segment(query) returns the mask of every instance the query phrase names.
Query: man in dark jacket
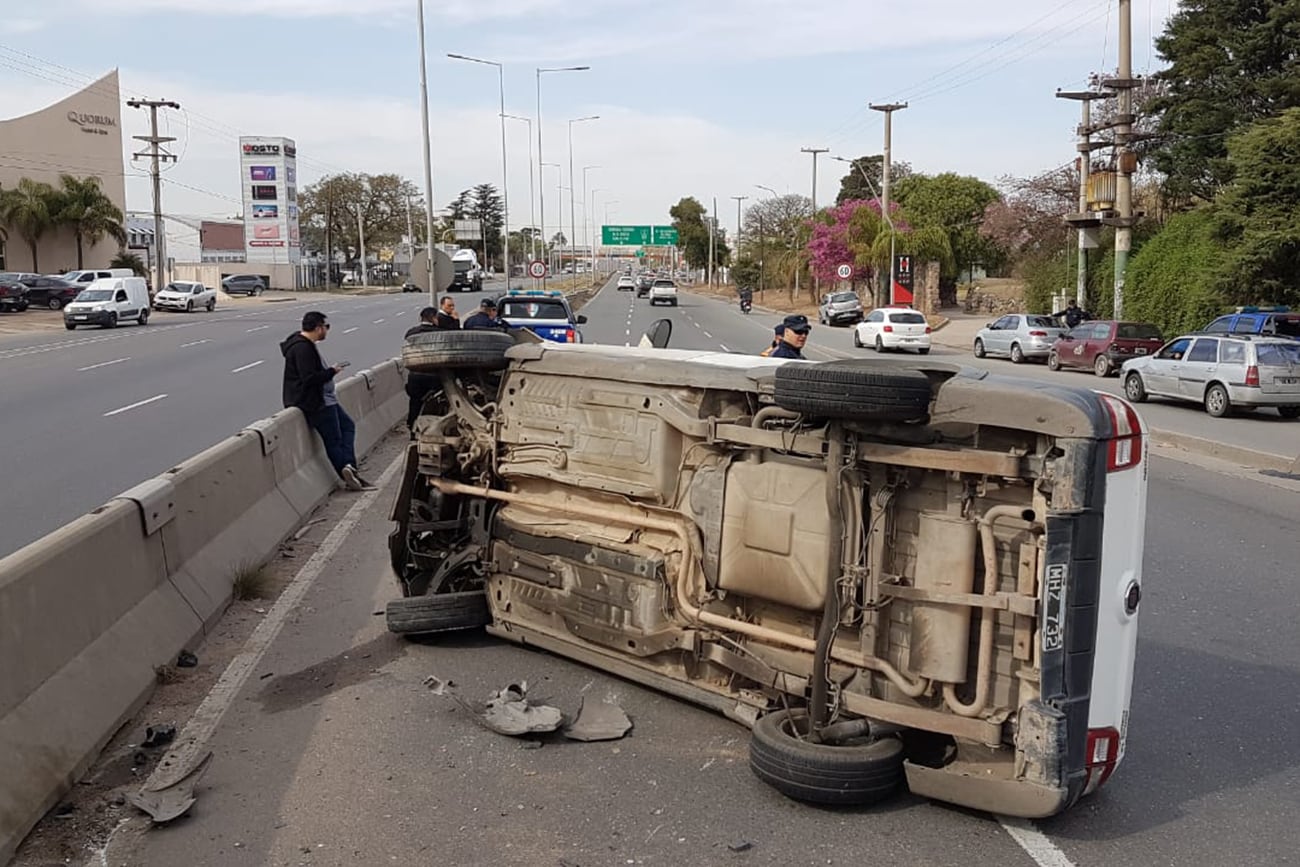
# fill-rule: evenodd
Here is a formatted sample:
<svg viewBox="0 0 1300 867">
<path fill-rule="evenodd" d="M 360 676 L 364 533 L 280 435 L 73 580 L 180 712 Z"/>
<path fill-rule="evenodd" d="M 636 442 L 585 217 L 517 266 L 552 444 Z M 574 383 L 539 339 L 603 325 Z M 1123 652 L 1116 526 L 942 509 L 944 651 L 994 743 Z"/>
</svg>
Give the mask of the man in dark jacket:
<svg viewBox="0 0 1300 867">
<path fill-rule="evenodd" d="M 427 397 L 441 388 L 438 375 L 408 371 L 405 389 L 409 399 L 407 423 L 408 430 L 413 430 L 413 426 L 421 411 Z M 406 331 L 404 338 L 408 340 L 416 335 L 444 330 L 438 325 L 439 313 L 436 307 L 428 306 L 419 312 L 420 323 Z"/>
<path fill-rule="evenodd" d="M 437 313 L 436 320 L 437 327 L 444 330 L 459 330 L 461 325 L 455 309 L 455 302 L 449 295 L 445 295 L 440 304 L 440 308 Z"/>
<path fill-rule="evenodd" d="M 1071 299 L 1064 310 L 1053 314 L 1054 318 L 1064 317 L 1065 322 L 1067 327 L 1072 329 L 1084 321 L 1092 318 L 1087 312 L 1078 306 L 1076 300 Z"/>
<path fill-rule="evenodd" d="M 285 407 L 296 407 L 302 411 L 308 423 L 321 437 L 330 462 L 349 491 L 373 488 L 356 471 L 355 439 L 355 424 L 338 402 L 334 382 L 335 376 L 348 366 L 347 362 L 327 367 L 316 345 L 327 338 L 330 326 L 324 313 L 312 311 L 304 314 L 300 331 L 289 336 L 279 345 L 285 360 L 283 380 L 283 400 Z"/>
<path fill-rule="evenodd" d="M 811 327 L 806 316 L 799 314 L 793 314 L 785 317 L 782 323 L 784 327 L 779 344 L 767 357 L 791 359 L 803 359 L 802 350 L 806 344 Z"/>
<path fill-rule="evenodd" d="M 489 298 L 484 298 L 480 304 L 480 310 L 466 319 L 462 326 L 462 330 L 504 330 L 508 327 L 497 317 L 497 306 L 495 301 Z"/>
</svg>

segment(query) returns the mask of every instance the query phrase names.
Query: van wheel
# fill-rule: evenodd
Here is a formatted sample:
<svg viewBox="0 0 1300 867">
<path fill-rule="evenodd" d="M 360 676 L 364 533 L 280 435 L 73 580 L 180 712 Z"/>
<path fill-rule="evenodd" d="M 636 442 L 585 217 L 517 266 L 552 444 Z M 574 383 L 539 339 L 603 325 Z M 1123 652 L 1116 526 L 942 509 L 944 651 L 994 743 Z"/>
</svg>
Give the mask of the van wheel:
<svg viewBox="0 0 1300 867">
<path fill-rule="evenodd" d="M 1211 417 L 1220 418 L 1228 414 L 1231 408 L 1229 396 L 1225 388 L 1217 382 L 1207 388 L 1204 399 L 1205 410 Z"/>
<path fill-rule="evenodd" d="M 78 327 L 74 324 L 65 322 L 65 329 L 70 331 L 74 331 Z"/>
<path fill-rule="evenodd" d="M 903 779 L 904 747 L 898 738 L 859 739 L 840 745 L 817 744 L 804 740 L 809 728 L 807 711 L 798 709 L 771 713 L 759 719 L 753 729 L 750 745 L 750 767 L 756 776 L 790 798 L 804 802 L 827 805 L 864 805 L 879 802 L 897 790 Z"/>
<path fill-rule="evenodd" d="M 147 325 L 149 317 L 149 312 L 146 310 L 141 310 L 138 319 L 138 323 L 141 327 Z"/>
<path fill-rule="evenodd" d="M 448 368 L 455 369 L 474 368 L 498 370 L 507 366 L 506 351 L 514 345 L 514 340 L 506 334 L 494 331 L 472 330 L 468 331 L 437 331 L 418 333 L 407 339 L 402 349 L 402 360 L 405 367 L 411 372 L 433 372 Z"/>
<path fill-rule="evenodd" d="M 386 607 L 386 619 L 388 631 L 397 634 L 425 634 L 479 628 L 492 622 L 485 593 L 477 591 L 410 597 L 391 600 Z"/>
<path fill-rule="evenodd" d="M 105 328 L 115 328 L 118 323 L 118 318 L 116 313 L 112 311 L 109 315 Z"/>
<path fill-rule="evenodd" d="M 815 364 L 784 364 L 775 373 L 774 402 L 778 407 L 816 417 L 867 420 L 918 421 L 928 417 L 931 394 L 930 382 L 926 375 L 917 371 L 901 370 L 881 371 L 878 362 L 862 361 L 846 361 Z"/>
<path fill-rule="evenodd" d="M 1292 420 L 1300 418 L 1300 405 L 1292 405 L 1288 406 L 1281 406 L 1276 409 L 1282 418 Z"/>
<path fill-rule="evenodd" d="M 192 299 L 191 301 L 187 301 L 186 312 L 191 314 L 193 311 L 193 304 Z"/>
<path fill-rule="evenodd" d="M 215 310 L 216 302 L 214 298 L 213 300 L 209 300 L 206 304 L 206 308 L 207 312 L 211 313 Z"/>
</svg>

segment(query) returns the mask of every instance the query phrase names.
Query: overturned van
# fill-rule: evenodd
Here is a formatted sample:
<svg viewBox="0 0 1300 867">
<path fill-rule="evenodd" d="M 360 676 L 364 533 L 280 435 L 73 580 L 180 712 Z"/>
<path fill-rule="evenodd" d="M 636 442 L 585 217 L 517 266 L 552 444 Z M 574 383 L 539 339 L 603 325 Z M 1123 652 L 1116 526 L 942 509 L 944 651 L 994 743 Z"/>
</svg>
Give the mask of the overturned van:
<svg viewBox="0 0 1300 867">
<path fill-rule="evenodd" d="M 713 353 L 546 343 L 515 346 L 505 334 L 438 331 L 405 346 L 407 367 L 442 378 L 418 422 L 394 510 L 390 552 L 401 593 L 386 612 L 392 632 L 415 633 L 483 627 L 499 638 L 545 649 L 715 709 L 753 729 L 749 760 L 756 776 L 793 798 L 821 804 L 870 804 L 900 789 L 974 808 L 1027 817 L 1057 814 L 1105 783 L 1124 756 L 1141 587 L 1147 456 L 1143 423 L 1125 400 L 1093 391 L 1003 378 L 923 359 L 810 363 Z"/>
</svg>

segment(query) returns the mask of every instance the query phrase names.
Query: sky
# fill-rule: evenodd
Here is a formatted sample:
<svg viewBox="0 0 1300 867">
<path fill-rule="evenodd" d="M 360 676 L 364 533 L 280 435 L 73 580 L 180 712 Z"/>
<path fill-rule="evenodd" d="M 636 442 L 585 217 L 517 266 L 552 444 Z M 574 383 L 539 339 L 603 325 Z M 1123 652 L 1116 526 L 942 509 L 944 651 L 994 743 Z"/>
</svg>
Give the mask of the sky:
<svg viewBox="0 0 1300 867">
<path fill-rule="evenodd" d="M 765 197 L 758 185 L 807 195 L 812 189 L 812 159 L 801 147 L 829 148 L 818 163 L 817 201 L 833 200 L 846 165 L 826 159 L 881 152 L 883 120 L 867 103 L 907 102 L 910 107 L 893 115 L 893 157 L 927 173 L 952 171 L 996 182 L 1001 176 L 1033 176 L 1072 160 L 1079 104 L 1054 98 L 1054 90 L 1082 90 L 1090 73 L 1116 68 L 1117 0 L 686 0 L 425 0 L 434 201 L 441 208 L 474 183 L 503 184 L 497 68 L 447 58 L 456 52 L 503 63 L 506 111 L 533 121 L 507 120 L 506 183 L 512 227 L 529 222 L 530 203 L 542 195 L 548 236 L 559 218 L 570 225 L 570 200 L 554 167 L 543 167 L 541 190 L 530 195 L 530 143 L 536 160 L 537 67 L 589 66 L 591 70 L 541 75 L 543 161 L 559 163 L 568 187 L 571 131 L 580 233 L 587 199 L 598 223 L 664 224 L 672 204 L 688 194 L 717 207 L 722 225 L 735 228 L 736 196 Z M 423 188 L 416 0 L 4 0 L 0 18 L 0 118 L 41 109 L 118 67 L 123 96 L 175 99 L 183 109 L 164 113 L 164 133 L 178 137 L 164 183 L 164 211 L 177 215 L 227 217 L 239 214 L 238 135 L 284 136 L 297 140 L 300 186 L 334 172 L 399 173 Z M 1161 64 L 1150 43 L 1176 5 L 1174 0 L 1133 0 L 1134 70 L 1153 73 Z M 131 135 L 147 133 L 147 113 L 122 107 L 129 211 L 152 208 L 145 164 L 130 164 Z"/>
</svg>

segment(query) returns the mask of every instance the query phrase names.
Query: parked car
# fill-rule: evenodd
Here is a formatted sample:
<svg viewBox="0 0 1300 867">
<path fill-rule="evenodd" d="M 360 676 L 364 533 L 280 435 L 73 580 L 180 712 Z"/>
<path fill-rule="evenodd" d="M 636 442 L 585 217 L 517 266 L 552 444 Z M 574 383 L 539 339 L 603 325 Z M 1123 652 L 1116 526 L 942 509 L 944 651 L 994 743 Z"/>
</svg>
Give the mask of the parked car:
<svg viewBox="0 0 1300 867">
<path fill-rule="evenodd" d="M 669 304 L 674 307 L 678 306 L 678 290 L 672 279 L 664 277 L 659 277 L 654 280 L 649 291 L 649 299 L 651 306 L 661 303 Z"/>
<path fill-rule="evenodd" d="M 1235 313 L 1218 317 L 1203 329 L 1203 333 L 1232 334 L 1246 334 L 1283 337 L 1300 341 L 1300 312 L 1293 312 L 1286 306 L 1262 308 L 1248 306 L 1239 308 Z"/>
<path fill-rule="evenodd" d="M 1151 356 L 1133 359 L 1124 363 L 1122 372 L 1125 394 L 1133 402 L 1142 402 L 1153 396 L 1201 404 L 1210 416 L 1223 417 L 1236 408 L 1275 407 L 1282 418 L 1293 419 L 1300 417 L 1300 342 L 1284 338 L 1194 334 L 1176 337 Z"/>
<path fill-rule="evenodd" d="M 81 325 L 99 325 L 105 328 L 111 328 L 128 321 L 134 321 L 143 326 L 147 324 L 150 312 L 150 301 L 146 281 L 139 277 L 103 278 L 90 283 L 63 311 L 65 327 L 70 331 Z"/>
<path fill-rule="evenodd" d="M 626 274 L 619 277 L 617 284 L 617 291 L 634 291 L 636 287 L 636 280 L 630 275 Z"/>
<path fill-rule="evenodd" d="M 923 355 L 928 354 L 931 347 L 931 329 L 924 315 L 914 309 L 905 307 L 883 307 L 872 311 L 854 329 L 853 342 L 855 347 L 872 347 L 878 352 L 889 350 L 912 349 Z"/>
<path fill-rule="evenodd" d="M 1008 357 L 1014 363 L 1021 363 L 1029 359 L 1046 359 L 1054 343 L 1065 330 L 1054 318 L 1044 315 L 1020 314 L 1009 314 L 989 323 L 977 333 L 973 345 L 973 351 L 976 358 L 983 358 L 987 355 Z"/>
<path fill-rule="evenodd" d="M 818 318 L 820 323 L 824 325 L 833 326 L 844 323 L 855 324 L 862 321 L 864 312 L 863 306 L 856 292 L 847 291 L 827 294 L 818 309 Z"/>
<path fill-rule="evenodd" d="M 1164 342 L 1158 327 L 1148 323 L 1102 320 L 1086 322 L 1059 336 L 1048 355 L 1047 364 L 1050 369 L 1057 370 L 1063 367 L 1093 370 L 1098 377 L 1106 377 L 1117 371 L 1124 362 L 1132 358 L 1148 355 L 1158 351 Z"/>
<path fill-rule="evenodd" d="M 212 313 L 216 306 L 216 291 L 206 287 L 201 283 L 193 281 L 172 281 L 153 297 L 153 308 L 157 310 L 168 309 L 189 312 L 201 307 Z"/>
<path fill-rule="evenodd" d="M 59 276 L 24 275 L 20 281 L 27 286 L 27 302 L 34 307 L 42 307 L 57 311 L 71 302 L 84 287 L 84 284 L 73 283 Z"/>
<path fill-rule="evenodd" d="M 0 312 L 23 312 L 28 308 L 27 287 L 19 280 L 10 278 L 6 275 L 0 274 Z"/>
<path fill-rule="evenodd" d="M 753 728 L 748 761 L 756 778 L 793 799 L 841 805 L 880 802 L 907 786 L 915 796 L 1028 817 L 1062 812 L 1111 779 L 1125 754 L 1138 627 L 1147 482 L 1146 430 L 1133 408 L 1119 396 L 992 375 L 961 376 L 957 367 L 897 359 L 821 363 L 607 345 L 518 344 L 495 332 L 433 331 L 412 336 L 401 352 L 408 370 L 442 376 L 444 391 L 424 404 L 393 508 L 388 554 L 396 578 L 386 613 L 388 630 L 402 635 L 483 629 L 496 638 L 563 655 L 705 706 Z M 685 746 L 699 736 L 688 725 L 676 733 Z"/>
<path fill-rule="evenodd" d="M 59 276 L 70 282 L 81 284 L 83 289 L 88 284 L 96 280 L 112 278 L 124 278 L 136 276 L 135 272 L 128 268 L 110 268 L 106 269 L 86 269 L 71 271 Z"/>
<path fill-rule="evenodd" d="M 222 288 L 228 295 L 243 294 L 255 297 L 260 295 L 268 289 L 266 283 L 262 277 L 257 275 L 229 275 L 222 280 Z"/>
<path fill-rule="evenodd" d="M 423 291 L 417 284 L 408 281 L 403 284 L 402 291 L 404 293 L 417 293 Z"/>
<path fill-rule="evenodd" d="M 587 323 L 586 315 L 576 314 L 560 290 L 528 290 L 512 289 L 497 299 L 497 306 L 500 319 L 512 330 L 527 329 L 545 340 L 562 343 L 581 343 L 583 338 L 578 326 Z"/>
</svg>

